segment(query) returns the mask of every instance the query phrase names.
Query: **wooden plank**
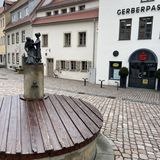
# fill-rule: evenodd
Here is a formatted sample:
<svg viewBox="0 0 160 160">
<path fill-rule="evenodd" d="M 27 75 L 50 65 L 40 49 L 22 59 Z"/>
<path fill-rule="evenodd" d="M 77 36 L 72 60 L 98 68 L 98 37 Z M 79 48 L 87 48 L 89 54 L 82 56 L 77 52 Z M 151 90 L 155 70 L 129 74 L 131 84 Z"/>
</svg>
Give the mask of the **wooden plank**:
<svg viewBox="0 0 160 160">
<path fill-rule="evenodd" d="M 21 100 L 20 102 L 21 114 L 21 136 L 22 150 L 22 154 L 32 154 L 33 152 L 32 153 L 31 141 L 29 128 L 28 119 L 28 108 L 25 104 L 25 101 Z"/>
<path fill-rule="evenodd" d="M 71 120 L 63 108 L 62 105 L 65 107 L 65 105 L 58 101 L 56 97 L 53 95 L 48 96 L 50 97 L 51 101 L 55 108 L 62 122 L 69 134 L 74 144 L 78 144 L 83 142 L 84 140 L 83 138 L 75 126 L 72 122 Z"/>
<path fill-rule="evenodd" d="M 73 143 L 68 134 L 65 128 L 64 127 L 64 126 L 59 117 L 49 98 L 45 99 L 44 98 L 44 103 L 47 111 L 47 115 L 48 114 L 50 119 L 51 119 L 52 126 L 54 129 L 57 137 L 63 149 L 64 148 L 65 148 L 73 146 Z"/>
<path fill-rule="evenodd" d="M 95 123 L 95 126 L 96 124 L 98 128 L 101 128 L 102 126 L 102 121 L 91 111 L 89 111 L 91 110 L 87 108 L 82 102 L 77 99 L 71 97 L 71 98 L 79 107 L 91 120 Z"/>
<path fill-rule="evenodd" d="M 98 109 L 97 109 L 89 103 L 84 101 L 80 99 L 79 99 L 82 103 L 92 111 L 101 121 L 103 121 L 103 117 L 101 113 L 100 113 Z"/>
<path fill-rule="evenodd" d="M 28 109 L 28 118 L 30 133 L 31 140 L 32 150 L 35 153 L 44 153 L 45 151 L 43 144 L 43 141 L 42 138 L 39 126 L 37 119 L 36 113 L 34 108 L 36 104 L 35 105 L 34 101 L 26 101 L 26 105 L 28 106 L 26 106 Z M 48 151 L 48 147 L 44 146 L 46 147 L 46 148 Z M 45 145 L 45 142 L 44 144 Z"/>
<path fill-rule="evenodd" d="M 44 144 L 46 144 L 50 143 L 50 148 L 48 149 L 51 149 L 55 151 L 61 150 L 62 149 L 60 144 L 58 140 L 55 132 L 53 128 L 50 120 L 44 105 L 42 102 L 37 101 L 36 104 L 35 108 L 39 124 L 41 132 L 43 138 Z M 48 142 L 45 142 L 46 141 Z"/>
<path fill-rule="evenodd" d="M 4 132 L 0 135 L 1 137 L 0 143 L 1 141 L 0 150 L 2 152 L 6 152 L 6 146 L 8 134 L 8 130 L 10 118 L 10 110 L 12 101 L 12 97 L 11 96 L 9 97 L 5 97 L 4 99 L 3 108 L 5 108 L 4 111 L 6 112 L 1 112 L 2 114 L 2 123 L 4 123 L 0 125 L 1 126 L 3 126 L 2 131 Z M 1 120 L 1 115 L 0 118 Z"/>
<path fill-rule="evenodd" d="M 22 149 L 21 144 L 21 117 L 20 102 L 20 96 L 18 96 L 17 102 L 18 100 L 17 105 L 17 123 L 16 138 L 16 153 L 21 153 Z"/>
<path fill-rule="evenodd" d="M 78 113 L 74 113 L 76 112 L 71 108 L 69 103 L 66 101 L 66 97 L 60 96 L 57 95 L 56 97 L 59 101 L 60 102 L 63 104 L 63 108 L 66 112 L 72 121 L 79 131 L 83 137 L 84 139 L 88 139 L 92 137 L 93 135 L 91 132 L 86 126 L 83 122 L 78 116 Z"/>
<path fill-rule="evenodd" d="M 10 119 L 8 131 L 7 145 L 7 149 L 6 153 L 9 154 L 15 154 L 16 152 L 16 141 L 17 125 L 17 110 L 18 100 L 18 96 L 13 96 L 15 97 L 12 97 L 11 109 L 10 114 Z"/>
<path fill-rule="evenodd" d="M 97 124 L 96 126 L 94 122 L 93 124 L 93 121 L 87 116 L 86 115 L 77 105 L 73 100 L 73 99 L 69 97 L 65 97 L 65 100 L 69 103 L 72 108 L 77 114 L 79 117 L 88 128 L 92 133 L 93 134 L 97 133 L 98 131 L 99 133 L 99 127 L 98 129 Z"/>
</svg>

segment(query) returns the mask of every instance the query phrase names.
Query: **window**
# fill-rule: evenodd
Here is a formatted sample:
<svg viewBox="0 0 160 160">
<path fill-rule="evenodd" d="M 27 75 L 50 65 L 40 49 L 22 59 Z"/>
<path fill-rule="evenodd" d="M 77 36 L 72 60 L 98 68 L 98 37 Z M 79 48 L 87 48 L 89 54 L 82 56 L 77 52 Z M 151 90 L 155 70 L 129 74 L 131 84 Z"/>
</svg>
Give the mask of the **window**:
<svg viewBox="0 0 160 160">
<path fill-rule="evenodd" d="M 80 7 L 79 5 L 79 11 L 85 10 L 85 5 L 81 5 Z"/>
<path fill-rule="evenodd" d="M 75 71 L 76 69 L 76 61 L 71 61 L 70 63 L 70 67 L 71 71 Z"/>
<path fill-rule="evenodd" d="M 16 35 L 12 34 L 12 44 L 16 43 L 15 42 L 15 36 Z"/>
<path fill-rule="evenodd" d="M 55 12 L 54 10 L 54 15 L 58 15 L 59 13 L 59 11 L 57 9 Z"/>
<path fill-rule="evenodd" d="M 132 19 L 122 19 L 124 20 L 120 20 L 120 27 L 119 36 L 119 40 L 130 40 L 131 36 L 131 29 Z"/>
<path fill-rule="evenodd" d="M 48 47 L 48 36 L 49 35 L 45 34 L 43 35 L 42 36 L 42 46 L 44 47 Z"/>
<path fill-rule="evenodd" d="M 3 58 L 1 54 L 0 56 L 0 63 L 4 62 L 3 61 Z"/>
<path fill-rule="evenodd" d="M 22 43 L 26 42 L 25 41 L 25 31 L 22 31 L 21 33 Z"/>
<path fill-rule="evenodd" d="M 46 16 L 51 16 L 51 12 L 46 12 Z"/>
<path fill-rule="evenodd" d="M 16 15 L 14 14 L 12 14 L 12 22 L 15 22 L 16 20 Z"/>
<path fill-rule="evenodd" d="M 28 8 L 27 6 L 25 9 L 25 16 L 29 15 Z"/>
<path fill-rule="evenodd" d="M 65 70 L 65 61 L 61 61 L 61 70 Z"/>
<path fill-rule="evenodd" d="M 86 73 L 87 69 L 87 61 L 82 61 L 81 64 L 81 71 L 85 71 Z"/>
<path fill-rule="evenodd" d="M 22 17 L 21 11 L 19 11 L 18 14 L 18 19 L 21 19 Z"/>
<path fill-rule="evenodd" d="M 65 8 L 66 9 L 62 9 L 61 12 L 63 14 L 67 13 L 67 9 Z"/>
<path fill-rule="evenodd" d="M 16 53 L 16 64 L 19 64 L 19 53 Z"/>
<path fill-rule="evenodd" d="M 141 0 L 141 2 L 151 2 L 155 0 L 153 0 Z"/>
<path fill-rule="evenodd" d="M 79 46 L 86 46 L 86 32 L 79 32 Z"/>
<path fill-rule="evenodd" d="M 70 47 L 71 45 L 71 33 L 65 33 L 64 36 L 64 47 Z"/>
<path fill-rule="evenodd" d="M 76 10 L 76 8 L 75 7 L 71 7 L 70 10 L 70 12 L 75 12 Z"/>
<path fill-rule="evenodd" d="M 16 35 L 16 43 L 19 43 L 19 32 L 17 32 Z"/>
<path fill-rule="evenodd" d="M 10 63 L 10 53 L 8 53 L 8 63 Z"/>
<path fill-rule="evenodd" d="M 152 33 L 152 27 L 153 21 L 153 17 L 142 17 L 144 18 L 140 18 L 139 25 L 139 32 L 138 39 L 151 39 Z"/>
<path fill-rule="evenodd" d="M 12 53 L 12 64 L 15 64 L 15 55 L 16 54 Z"/>
<path fill-rule="evenodd" d="M 114 80 L 119 80 L 119 78 L 120 80 L 119 71 L 122 66 L 122 62 L 110 62 L 109 73 L 109 79 Z"/>
<path fill-rule="evenodd" d="M 7 36 L 7 42 L 9 46 L 10 44 L 10 35 Z"/>
</svg>

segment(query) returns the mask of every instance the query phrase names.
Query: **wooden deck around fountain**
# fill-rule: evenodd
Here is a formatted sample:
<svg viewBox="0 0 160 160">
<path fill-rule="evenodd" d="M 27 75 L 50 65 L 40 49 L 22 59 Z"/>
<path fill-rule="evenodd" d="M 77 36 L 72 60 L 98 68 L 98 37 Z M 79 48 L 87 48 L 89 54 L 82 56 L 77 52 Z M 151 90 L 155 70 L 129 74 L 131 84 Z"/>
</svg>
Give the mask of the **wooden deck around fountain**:
<svg viewBox="0 0 160 160">
<path fill-rule="evenodd" d="M 3 159 L 11 160 L 15 158 L 17 160 L 21 159 L 26 160 L 45 157 L 48 156 L 55 156 L 60 155 L 74 151 L 81 148 L 85 146 L 91 142 L 96 138 L 99 133 L 102 126 L 103 118 L 99 111 L 91 105 L 79 99 L 64 96 L 56 95 L 49 95 L 42 100 L 26 101 L 20 98 L 22 96 L 11 96 L 5 97 L 0 99 L 0 160 Z"/>
</svg>

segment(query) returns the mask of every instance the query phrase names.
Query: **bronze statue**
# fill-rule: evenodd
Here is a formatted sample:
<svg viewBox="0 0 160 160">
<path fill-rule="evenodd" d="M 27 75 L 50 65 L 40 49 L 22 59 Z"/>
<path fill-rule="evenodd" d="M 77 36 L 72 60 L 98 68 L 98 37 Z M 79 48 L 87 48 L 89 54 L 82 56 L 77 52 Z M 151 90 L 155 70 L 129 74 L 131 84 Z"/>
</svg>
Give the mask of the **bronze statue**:
<svg viewBox="0 0 160 160">
<path fill-rule="evenodd" d="M 36 40 L 34 44 L 34 42 L 30 37 L 26 37 L 25 48 L 26 53 L 27 51 L 27 56 L 26 63 L 29 64 L 33 64 L 40 63 L 41 61 L 41 54 L 40 41 L 39 37 L 42 35 L 40 33 L 36 33 L 35 35 L 37 39 Z"/>
</svg>

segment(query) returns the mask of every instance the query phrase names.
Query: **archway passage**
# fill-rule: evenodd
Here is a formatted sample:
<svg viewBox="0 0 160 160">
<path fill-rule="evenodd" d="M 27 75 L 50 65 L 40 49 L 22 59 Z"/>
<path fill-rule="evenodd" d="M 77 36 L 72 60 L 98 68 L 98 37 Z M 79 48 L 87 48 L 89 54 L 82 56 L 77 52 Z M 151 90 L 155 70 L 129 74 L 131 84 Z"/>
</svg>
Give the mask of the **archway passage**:
<svg viewBox="0 0 160 160">
<path fill-rule="evenodd" d="M 155 77 L 155 73 L 157 69 L 157 64 L 158 62 L 157 57 L 151 50 L 145 49 L 140 49 L 138 50 L 137 50 L 133 53 L 132 54 L 129 59 L 129 65 L 130 63 L 129 72 L 129 87 L 144 88 L 151 89 L 155 89 L 156 78 Z"/>
</svg>

